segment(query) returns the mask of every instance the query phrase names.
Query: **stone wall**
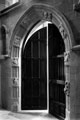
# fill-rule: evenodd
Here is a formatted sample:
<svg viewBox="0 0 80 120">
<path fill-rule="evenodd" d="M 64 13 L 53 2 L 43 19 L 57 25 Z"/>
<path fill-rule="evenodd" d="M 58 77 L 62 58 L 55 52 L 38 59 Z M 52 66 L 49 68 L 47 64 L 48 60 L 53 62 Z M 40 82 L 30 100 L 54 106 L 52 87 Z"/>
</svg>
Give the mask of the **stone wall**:
<svg viewBox="0 0 80 120">
<path fill-rule="evenodd" d="M 4 9 L 5 5 L 5 0 L 0 0 L 0 11 Z"/>
</svg>

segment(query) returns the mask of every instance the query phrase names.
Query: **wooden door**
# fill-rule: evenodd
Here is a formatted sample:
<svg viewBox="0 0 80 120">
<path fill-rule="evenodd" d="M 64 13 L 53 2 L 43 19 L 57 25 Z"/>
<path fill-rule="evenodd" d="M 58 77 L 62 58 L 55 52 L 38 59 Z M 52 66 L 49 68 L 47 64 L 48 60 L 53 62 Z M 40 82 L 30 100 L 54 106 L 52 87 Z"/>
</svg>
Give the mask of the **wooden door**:
<svg viewBox="0 0 80 120">
<path fill-rule="evenodd" d="M 49 34 L 48 32 L 49 37 L 48 41 L 49 39 L 49 112 L 53 115 L 62 119 L 66 118 L 65 117 L 65 96 L 64 92 L 65 82 L 64 67 L 64 53 L 65 49 L 63 40 L 57 28 L 55 28 L 57 27 L 51 24 L 50 23 L 48 27 Z"/>
<path fill-rule="evenodd" d="M 46 55 L 47 57 L 46 48 L 46 27 L 43 28 L 34 33 L 29 39 L 26 45 L 24 50 L 22 52 L 22 81 L 21 85 L 22 83 L 21 90 L 21 109 L 24 110 L 47 110 L 47 70 L 46 63 L 47 59 Z"/>
</svg>

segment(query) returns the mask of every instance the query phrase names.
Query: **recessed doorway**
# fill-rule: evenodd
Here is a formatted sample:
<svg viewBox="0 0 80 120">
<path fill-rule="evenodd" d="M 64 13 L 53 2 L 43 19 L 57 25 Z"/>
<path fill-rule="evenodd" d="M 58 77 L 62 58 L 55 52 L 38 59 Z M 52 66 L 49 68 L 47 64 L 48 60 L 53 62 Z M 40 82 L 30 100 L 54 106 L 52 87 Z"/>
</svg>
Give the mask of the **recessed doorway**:
<svg viewBox="0 0 80 120">
<path fill-rule="evenodd" d="M 55 25 L 48 22 L 45 22 L 42 24 L 37 28 L 35 30 L 25 41 L 22 48 L 21 61 L 21 110 L 32 111 L 41 111 L 45 110 L 52 114 L 53 115 L 63 119 L 65 118 L 65 97 L 64 90 L 65 84 L 64 65 L 64 57 L 65 47 L 64 42 L 58 29 Z"/>
</svg>

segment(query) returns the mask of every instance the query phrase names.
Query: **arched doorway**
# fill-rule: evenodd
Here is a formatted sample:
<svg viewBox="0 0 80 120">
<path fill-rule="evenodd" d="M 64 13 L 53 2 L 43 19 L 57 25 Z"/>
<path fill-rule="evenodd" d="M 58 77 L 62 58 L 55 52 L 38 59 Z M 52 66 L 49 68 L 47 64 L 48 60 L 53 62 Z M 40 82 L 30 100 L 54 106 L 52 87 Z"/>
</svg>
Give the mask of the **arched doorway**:
<svg viewBox="0 0 80 120">
<path fill-rule="evenodd" d="M 56 88 L 63 88 L 60 90 L 63 90 L 64 85 L 65 87 L 66 103 L 66 112 L 65 119 L 69 119 L 70 117 L 70 86 L 69 88 L 70 82 L 70 68 L 69 61 L 70 51 L 74 43 L 73 36 L 72 32 L 68 23 L 64 16 L 52 6 L 47 5 L 43 4 L 37 4 L 29 7 L 29 8 L 24 14 L 18 22 L 13 32 L 11 39 L 11 60 L 11 79 L 12 83 L 11 86 L 12 90 L 11 95 L 11 110 L 15 111 L 24 112 L 21 107 L 21 96 L 22 78 L 21 74 L 22 70 L 21 59 L 23 48 L 26 48 L 27 45 L 28 47 L 28 44 L 32 35 L 28 39 L 26 43 L 25 40 L 25 38 L 27 38 L 31 30 L 35 27 L 37 28 L 37 24 L 39 27 L 39 23 L 42 23 L 48 21 L 53 24 L 50 26 L 51 31 L 55 31 L 54 30 L 53 28 L 55 28 L 59 34 L 58 34 L 62 40 L 61 44 L 65 44 L 63 46 L 64 49 L 62 53 L 59 53 L 59 50 L 56 45 L 56 47 L 58 51 L 53 50 L 58 53 L 55 54 L 55 56 L 50 58 L 53 59 L 54 63 L 57 61 L 57 63 L 59 59 L 60 63 L 60 66 L 61 66 L 64 66 L 64 64 L 61 65 L 61 64 L 64 59 L 65 66 L 65 85 L 64 84 L 63 80 L 61 81 L 60 79 L 60 81 L 55 79 L 53 86 L 54 86 L 55 87 L 55 91 L 60 91 Z M 46 64 L 48 76 L 47 77 L 47 82 L 50 82 L 47 85 L 48 90 L 47 93 L 50 91 L 53 91 L 52 86 L 50 85 L 49 85 L 51 81 L 53 80 L 49 81 L 50 75 L 49 77 L 50 73 L 52 77 L 52 74 L 49 69 L 52 71 L 53 67 L 52 69 L 50 66 L 52 66 L 53 63 L 49 64 L 49 61 L 53 61 L 51 60 L 49 58 L 49 46 L 47 42 L 47 49 L 48 56 L 46 53 L 46 57 L 47 65 Z M 55 116 L 57 112 L 59 116 L 64 116 L 64 109 L 65 108 L 64 103 L 59 105 L 59 100 L 56 101 L 58 102 L 53 101 L 56 103 L 55 107 L 56 109 L 53 109 L 53 107 L 50 109 L 49 108 L 50 105 L 48 103 L 48 110 L 52 113 L 53 110 L 55 114 Z M 53 68 L 57 69 L 59 64 L 56 64 L 57 65 Z M 48 39 L 47 41 L 48 42 L 49 41 L 48 34 L 46 35 Z M 62 54 L 65 51 L 64 58 Z M 52 101 L 51 106 L 55 105 L 54 104 Z M 59 92 L 63 95 L 63 91 Z M 58 42 L 56 39 L 56 41 L 55 46 Z M 47 94 L 47 97 L 49 95 L 51 96 L 51 94 Z M 52 98 L 50 99 L 56 99 L 56 97 Z M 58 77 L 56 78 L 60 77 L 61 80 L 61 76 L 56 76 Z M 53 58 L 57 56 L 57 59 Z M 64 107 L 60 107 L 60 105 L 64 106 Z M 63 73 L 62 77 L 63 76 L 62 78 L 64 78 Z M 54 27 L 51 28 L 51 26 L 54 26 Z M 63 112 L 60 112 L 60 114 L 59 111 L 63 111 Z M 50 49 L 54 49 L 53 48 L 51 45 L 52 48 Z M 61 67 L 60 68 L 60 72 L 61 71 Z M 34 32 L 33 37 L 35 34 Z M 34 31 L 37 32 L 37 31 L 38 30 Z M 51 90 L 50 87 L 50 86 L 51 86 Z M 61 98 L 60 101 L 62 100 Z M 57 35 L 56 38 L 57 39 Z M 25 44 L 23 43 L 25 42 Z M 25 50 L 27 49 L 23 49 Z M 63 69 L 62 71 L 64 71 Z M 58 110 L 56 111 L 54 110 Z M 53 43 L 52 44 L 50 43 L 52 45 Z M 23 53 L 24 55 L 24 52 Z"/>
<path fill-rule="evenodd" d="M 44 110 L 49 112 L 47 113 L 50 113 L 60 118 L 65 118 L 65 109 L 66 104 L 64 90 L 65 84 L 64 65 L 64 57 L 65 47 L 64 42 L 60 33 L 57 27 L 53 24 L 48 22 L 44 22 L 42 25 L 35 29 L 37 29 L 28 39 L 25 39 L 22 50 L 22 55 L 21 60 L 22 58 L 21 66 L 22 64 L 21 77 L 21 109 L 29 112 L 33 110 L 34 111 L 38 110 L 39 111 Z M 26 41 L 27 40 L 27 43 Z"/>
</svg>

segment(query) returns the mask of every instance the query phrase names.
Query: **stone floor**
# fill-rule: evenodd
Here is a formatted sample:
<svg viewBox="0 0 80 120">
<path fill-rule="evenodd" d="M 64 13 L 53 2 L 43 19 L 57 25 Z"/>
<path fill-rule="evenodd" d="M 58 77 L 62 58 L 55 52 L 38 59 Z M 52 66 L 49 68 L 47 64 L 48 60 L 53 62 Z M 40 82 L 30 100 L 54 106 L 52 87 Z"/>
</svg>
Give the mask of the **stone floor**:
<svg viewBox="0 0 80 120">
<path fill-rule="evenodd" d="M 50 115 L 46 114 L 32 113 L 34 114 L 28 113 L 24 113 L 26 114 L 22 113 L 21 114 L 19 113 L 13 113 L 9 111 L 4 110 L 0 110 L 0 120 L 60 120 Z"/>
</svg>

